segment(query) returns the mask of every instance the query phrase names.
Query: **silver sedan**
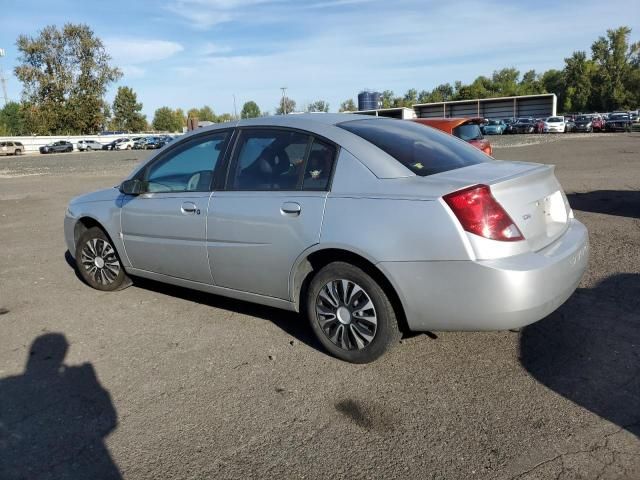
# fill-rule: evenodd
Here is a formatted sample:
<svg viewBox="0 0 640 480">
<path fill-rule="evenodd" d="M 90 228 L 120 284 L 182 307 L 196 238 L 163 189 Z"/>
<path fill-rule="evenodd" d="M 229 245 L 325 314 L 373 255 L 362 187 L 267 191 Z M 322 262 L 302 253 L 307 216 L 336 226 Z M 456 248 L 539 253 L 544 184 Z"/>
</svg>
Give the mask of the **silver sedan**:
<svg viewBox="0 0 640 480">
<path fill-rule="evenodd" d="M 576 220 L 551 165 L 495 160 L 454 137 L 413 122 L 348 114 L 306 114 L 244 120 L 198 130 L 158 151 L 118 186 L 71 199 L 64 222 L 66 242 L 83 279 L 94 288 L 112 292 L 130 284 L 132 277 L 143 277 L 243 300 L 305 313 L 318 340 L 331 354 L 350 362 L 369 362 L 379 357 L 407 331 L 513 329 L 539 320 L 558 308 L 575 290 L 587 266 L 588 236 L 585 227 Z"/>
</svg>

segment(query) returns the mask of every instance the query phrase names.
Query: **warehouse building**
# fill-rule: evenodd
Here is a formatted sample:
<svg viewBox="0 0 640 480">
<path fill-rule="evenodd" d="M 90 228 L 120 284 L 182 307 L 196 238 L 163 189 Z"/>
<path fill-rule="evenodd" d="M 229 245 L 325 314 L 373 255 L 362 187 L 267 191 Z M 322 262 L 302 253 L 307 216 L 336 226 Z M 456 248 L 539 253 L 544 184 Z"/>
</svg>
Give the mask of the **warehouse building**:
<svg viewBox="0 0 640 480">
<path fill-rule="evenodd" d="M 525 117 L 542 118 L 556 115 L 557 99 L 555 93 L 545 94 L 490 98 L 429 103 L 412 105 L 418 118 L 455 117 L 511 118 Z"/>
</svg>

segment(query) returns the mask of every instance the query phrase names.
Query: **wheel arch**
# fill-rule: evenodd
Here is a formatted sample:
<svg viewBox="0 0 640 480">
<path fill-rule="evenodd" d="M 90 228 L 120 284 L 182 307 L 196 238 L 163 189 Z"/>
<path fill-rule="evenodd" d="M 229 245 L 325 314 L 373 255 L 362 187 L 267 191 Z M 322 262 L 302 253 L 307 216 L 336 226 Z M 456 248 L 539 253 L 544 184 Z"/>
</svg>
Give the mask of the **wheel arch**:
<svg viewBox="0 0 640 480">
<path fill-rule="evenodd" d="M 126 256 L 126 252 L 120 250 L 120 244 L 113 239 L 108 230 L 100 221 L 93 217 L 88 215 L 85 215 L 78 218 L 74 226 L 74 245 L 77 245 L 79 239 L 89 228 L 97 227 L 102 230 L 109 240 L 111 244 L 116 251 L 121 262 L 125 266 L 124 260 L 128 261 L 128 257 Z"/>
<path fill-rule="evenodd" d="M 403 303 L 394 284 L 382 270 L 377 266 L 375 261 L 363 253 L 341 246 L 324 246 L 316 245 L 302 254 L 297 261 L 292 270 L 290 285 L 291 291 L 291 298 L 297 311 L 305 311 L 306 292 L 311 281 L 317 272 L 327 264 L 337 261 L 344 261 L 360 268 L 374 279 L 386 293 L 394 309 L 400 329 L 403 333 L 409 331 Z"/>
</svg>

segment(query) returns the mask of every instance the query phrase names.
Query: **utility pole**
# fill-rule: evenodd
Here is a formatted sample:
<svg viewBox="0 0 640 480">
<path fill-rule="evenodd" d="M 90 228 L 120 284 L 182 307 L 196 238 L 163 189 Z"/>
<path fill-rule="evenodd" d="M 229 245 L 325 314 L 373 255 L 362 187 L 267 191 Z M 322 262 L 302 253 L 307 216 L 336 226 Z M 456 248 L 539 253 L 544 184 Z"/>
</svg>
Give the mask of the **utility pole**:
<svg viewBox="0 0 640 480">
<path fill-rule="evenodd" d="M 239 120 L 238 119 L 236 104 L 236 97 L 234 93 L 233 95 L 234 113 L 235 120 Z"/>
<path fill-rule="evenodd" d="M 6 86 L 6 80 L 4 76 L 4 75 L 1 63 L 0 66 L 0 83 L 2 87 L 2 89 L 4 101 L 5 106 L 6 106 L 8 102 L 8 98 Z M 0 48 L 0 58 L 5 56 L 5 50 L 2 48 Z"/>
<path fill-rule="evenodd" d="M 282 104 L 283 114 L 286 115 L 287 113 L 286 97 L 286 93 L 287 87 L 281 87 L 282 93 Z"/>
</svg>

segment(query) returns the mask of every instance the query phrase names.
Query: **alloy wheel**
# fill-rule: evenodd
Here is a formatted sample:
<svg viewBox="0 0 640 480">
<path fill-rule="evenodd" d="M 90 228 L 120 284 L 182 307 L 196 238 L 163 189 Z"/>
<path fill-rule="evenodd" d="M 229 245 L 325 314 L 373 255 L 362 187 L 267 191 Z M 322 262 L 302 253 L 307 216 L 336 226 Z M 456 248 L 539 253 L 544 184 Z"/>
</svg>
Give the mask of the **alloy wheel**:
<svg viewBox="0 0 640 480">
<path fill-rule="evenodd" d="M 340 348 L 346 350 L 359 350 L 363 349 L 372 342 L 377 332 L 378 320 L 375 307 L 370 297 L 364 289 L 353 281 L 342 279 L 329 281 L 323 286 L 316 298 L 315 307 L 318 323 L 322 331 L 331 342 Z"/>
<path fill-rule="evenodd" d="M 105 286 L 114 283 L 120 273 L 121 266 L 113 246 L 106 240 L 99 238 L 92 238 L 86 242 L 81 251 L 81 264 L 97 283 Z"/>
</svg>

